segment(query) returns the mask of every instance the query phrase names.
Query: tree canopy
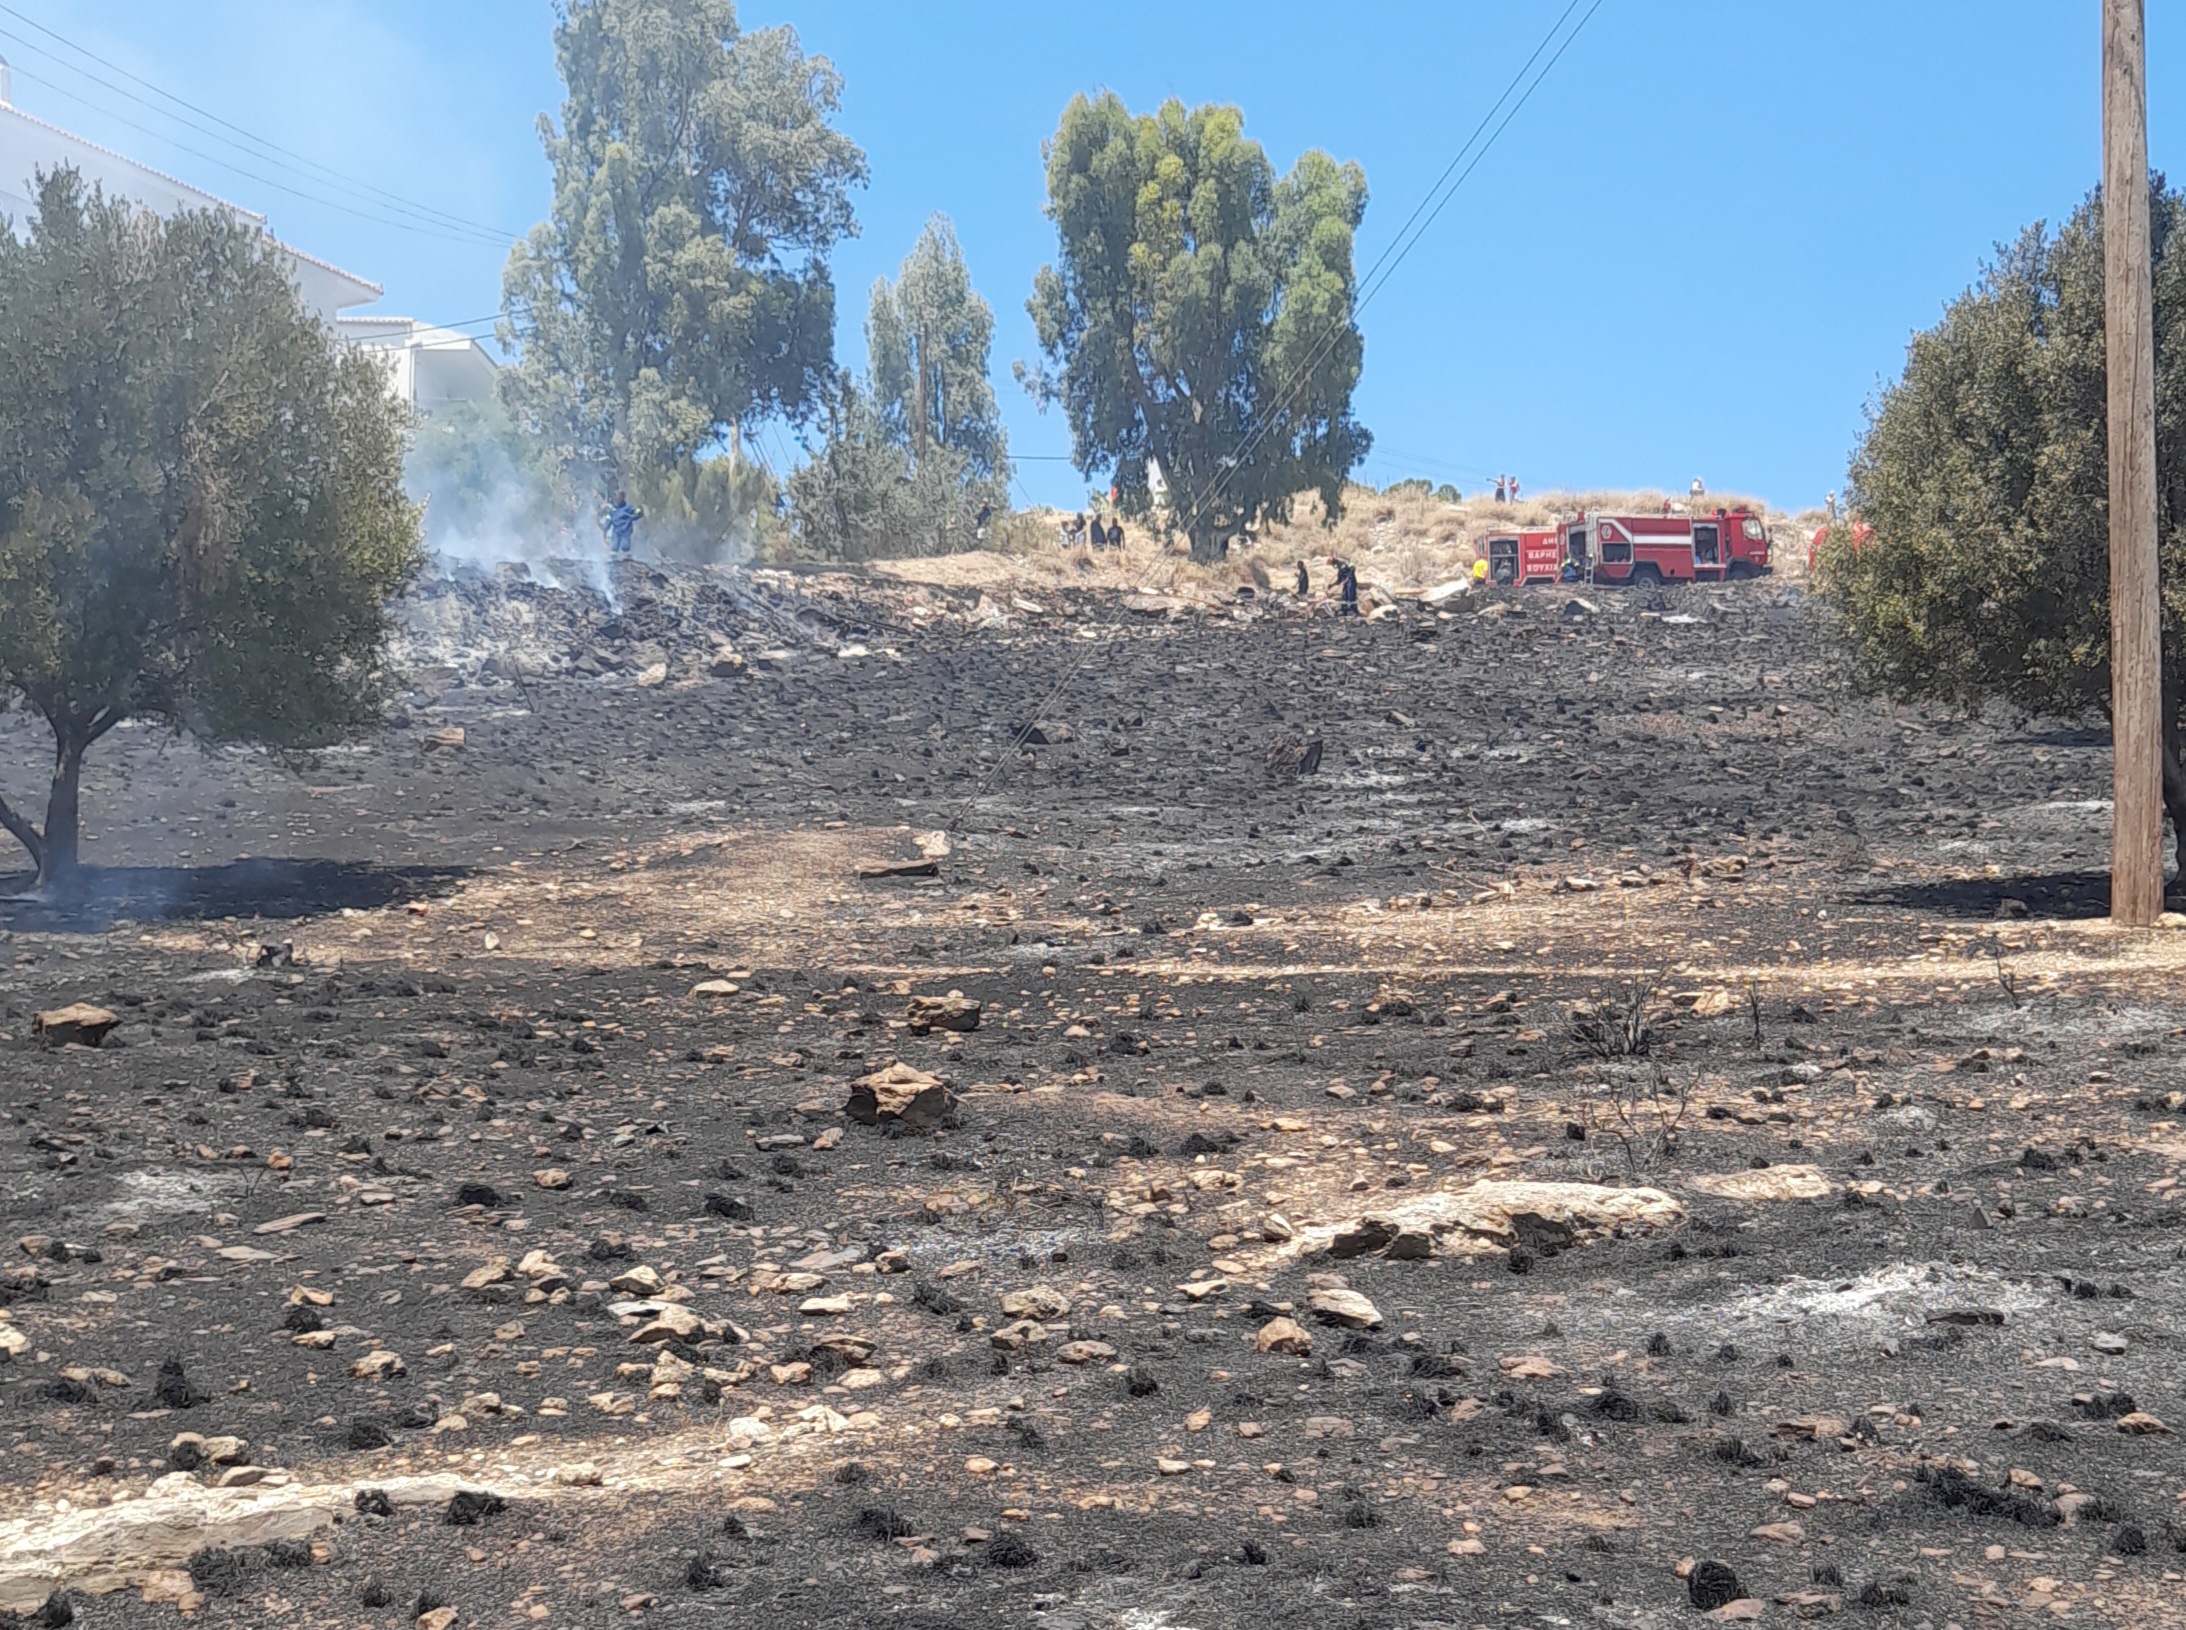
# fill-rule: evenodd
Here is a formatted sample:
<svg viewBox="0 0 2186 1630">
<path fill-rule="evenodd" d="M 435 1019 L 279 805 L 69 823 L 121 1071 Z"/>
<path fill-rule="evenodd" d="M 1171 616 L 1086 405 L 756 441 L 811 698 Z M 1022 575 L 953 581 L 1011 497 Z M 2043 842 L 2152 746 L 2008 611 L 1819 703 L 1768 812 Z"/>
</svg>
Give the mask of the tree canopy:
<svg viewBox="0 0 2186 1630">
<path fill-rule="evenodd" d="M 185 213 L 164 222 L 61 172 L 43 177 L 26 237 L 0 228 L 0 696 L 36 711 L 55 736 L 54 775 L 43 826 L 0 801 L 0 823 L 28 849 L 43 884 L 63 881 L 78 859 L 78 776 L 85 751 L 125 719 L 143 718 L 208 737 L 307 749 L 347 737 L 379 721 L 388 606 L 419 564 L 418 518 L 401 491 L 407 417 L 371 356 L 344 345 L 303 308 L 284 263 L 263 236 L 223 213 Z"/>
<path fill-rule="evenodd" d="M 846 371 L 837 386 L 830 435 L 817 456 L 792 475 L 791 488 L 799 544 L 807 553 L 833 559 L 946 552 L 976 545 L 984 511 L 990 524 L 1007 506 L 1011 474 L 1006 441 L 988 374 L 993 326 L 992 309 L 974 288 L 951 223 L 938 215 L 929 222 L 894 280 L 875 281 L 867 326 L 869 377 L 863 384 Z"/>
<path fill-rule="evenodd" d="M 559 129 L 542 117 L 541 135 L 555 175 L 551 215 L 512 254 L 503 280 L 512 336 L 522 343 L 522 360 L 505 378 L 509 402 L 522 420 L 607 481 L 673 470 L 718 446 L 735 428 L 771 414 L 810 417 L 831 388 L 834 297 L 828 254 L 856 226 L 847 193 L 866 179 L 865 155 L 829 124 L 839 105 L 840 78 L 827 59 L 803 54 L 793 29 L 740 30 L 731 0 L 567 0 L 554 37 L 567 96 Z"/>
<path fill-rule="evenodd" d="M 1879 396 L 1851 467 L 1849 495 L 1857 523 L 1832 529 L 1818 557 L 1819 582 L 1865 682 L 1901 697 L 1928 697 L 1971 708 L 1996 700 L 2034 717 L 2106 716 L 2110 700 L 2106 394 L 2101 200 L 2091 197 L 2054 233 L 2038 223 L 2021 233 L 1933 328 L 1912 340 L 1903 376 Z M 2186 846 L 2186 777 L 2181 768 L 2181 732 L 2186 723 L 2186 198 L 2155 179 L 2152 212 L 2165 728 L 2164 794 L 2180 843 Z"/>
<path fill-rule="evenodd" d="M 938 214 L 929 221 L 894 282 L 879 278 L 871 291 L 867 330 L 871 384 L 884 412 L 921 465 L 936 452 L 955 456 L 972 477 L 983 479 L 1006 473 L 1006 441 L 988 371 L 994 324 L 992 308 L 974 289 L 951 221 Z"/>
<path fill-rule="evenodd" d="M 1240 528 L 1287 516 L 1293 495 L 1316 489 L 1331 521 L 1341 513 L 1345 477 L 1372 445 L 1350 410 L 1364 351 L 1356 324 L 1353 240 L 1368 198 L 1363 170 L 1311 150 L 1280 180 L 1235 107 L 1165 104 L 1153 115 L 1133 116 L 1115 94 L 1074 98 L 1046 147 L 1048 213 L 1059 231 L 1060 258 L 1038 274 L 1030 307 L 1047 363 L 1025 377 L 1036 395 L 1066 412 L 1080 470 L 1110 472 L 1125 512 L 1148 517 L 1162 483 L 1196 553 L 1205 558 Z"/>
</svg>

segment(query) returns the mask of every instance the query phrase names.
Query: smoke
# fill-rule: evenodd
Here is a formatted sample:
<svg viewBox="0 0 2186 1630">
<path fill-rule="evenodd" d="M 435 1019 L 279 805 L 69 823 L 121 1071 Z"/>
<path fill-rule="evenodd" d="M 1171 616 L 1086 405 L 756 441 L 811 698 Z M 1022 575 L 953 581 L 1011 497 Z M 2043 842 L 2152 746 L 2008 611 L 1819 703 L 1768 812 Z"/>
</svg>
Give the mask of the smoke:
<svg viewBox="0 0 2186 1630">
<path fill-rule="evenodd" d="M 620 610 L 605 538 L 586 539 L 571 517 L 555 517 L 551 524 L 542 524 L 525 491 L 513 483 L 466 494 L 462 504 L 436 504 L 431 490 L 412 478 L 411 498 L 425 506 L 425 539 L 437 574 L 452 577 L 470 572 L 498 578 L 512 569 L 553 588 L 588 591 Z"/>
<path fill-rule="evenodd" d="M 440 574 L 450 577 L 469 571 L 497 577 L 513 569 L 552 587 L 587 590 L 619 609 L 606 538 L 581 510 L 567 478 L 538 438 L 525 436 L 497 403 L 454 404 L 422 422 L 405 468 L 406 491 L 424 509 L 424 539 Z"/>
</svg>

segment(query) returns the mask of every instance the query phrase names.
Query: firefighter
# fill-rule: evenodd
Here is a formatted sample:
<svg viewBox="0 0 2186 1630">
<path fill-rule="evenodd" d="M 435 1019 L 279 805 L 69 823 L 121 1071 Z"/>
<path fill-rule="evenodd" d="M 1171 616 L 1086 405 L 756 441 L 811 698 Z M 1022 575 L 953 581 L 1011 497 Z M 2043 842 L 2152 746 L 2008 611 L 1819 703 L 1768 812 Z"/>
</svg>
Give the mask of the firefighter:
<svg viewBox="0 0 2186 1630">
<path fill-rule="evenodd" d="M 1488 581 L 1490 569 L 1487 559 L 1483 557 L 1475 560 L 1472 566 L 1471 573 L 1473 581 L 1477 584 L 1485 585 Z"/>
<path fill-rule="evenodd" d="M 1359 616 L 1358 595 L 1358 584 L 1355 566 L 1351 562 L 1331 558 L 1335 568 L 1337 584 L 1341 600 L 1340 613 L 1347 616 Z"/>
<path fill-rule="evenodd" d="M 1306 561 L 1301 557 L 1296 565 L 1296 596 L 1302 599 L 1309 596 L 1311 589 L 1310 577 Z"/>
<path fill-rule="evenodd" d="M 610 545 L 611 553 L 617 556 L 630 556 L 633 548 L 635 523 L 643 517 L 643 512 L 629 503 L 625 492 L 618 489 L 612 506 L 606 513 L 601 523 Z"/>
<path fill-rule="evenodd" d="M 1508 489 L 1506 477 L 1498 474 L 1494 495 L 1494 502 L 1499 505 L 1506 503 L 1508 499 Z"/>
</svg>

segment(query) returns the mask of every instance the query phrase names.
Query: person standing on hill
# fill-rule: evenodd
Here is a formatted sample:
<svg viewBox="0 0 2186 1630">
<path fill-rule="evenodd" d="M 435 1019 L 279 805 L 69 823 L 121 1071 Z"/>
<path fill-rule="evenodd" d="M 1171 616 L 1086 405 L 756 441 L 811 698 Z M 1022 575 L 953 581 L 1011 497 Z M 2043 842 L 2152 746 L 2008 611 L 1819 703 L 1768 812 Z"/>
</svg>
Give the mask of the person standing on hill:
<svg viewBox="0 0 2186 1630">
<path fill-rule="evenodd" d="M 1339 559 L 1333 561 L 1336 573 L 1337 585 L 1341 599 L 1340 611 L 1342 615 L 1355 616 L 1359 615 L 1358 600 L 1358 584 L 1355 566 L 1350 562 Z"/>
<path fill-rule="evenodd" d="M 1311 583 L 1308 568 L 1305 560 L 1301 557 L 1296 564 L 1296 595 L 1302 599 L 1310 595 Z"/>
<path fill-rule="evenodd" d="M 1508 502 L 1508 491 L 1506 478 L 1498 474 L 1494 494 L 1494 502 L 1500 505 Z"/>
<path fill-rule="evenodd" d="M 635 524 L 643 517 L 643 511 L 629 503 L 625 492 L 618 488 L 614 502 L 603 518 L 602 526 L 610 544 L 611 554 L 628 557 L 633 549 Z"/>
</svg>

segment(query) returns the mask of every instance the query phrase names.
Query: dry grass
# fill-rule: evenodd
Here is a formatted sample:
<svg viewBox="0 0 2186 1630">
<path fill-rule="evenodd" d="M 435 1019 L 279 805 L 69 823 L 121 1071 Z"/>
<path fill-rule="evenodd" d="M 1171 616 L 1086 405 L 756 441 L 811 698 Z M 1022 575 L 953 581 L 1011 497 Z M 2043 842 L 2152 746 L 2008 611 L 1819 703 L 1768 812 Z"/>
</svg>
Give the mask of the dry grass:
<svg viewBox="0 0 2186 1630">
<path fill-rule="evenodd" d="M 1228 595 L 1243 584 L 1286 584 L 1299 559 L 1317 563 L 1334 554 L 1357 564 L 1362 583 L 1396 592 L 1424 589 L 1468 574 L 1488 534 L 1550 525 L 1579 511 L 1650 514 L 1683 497 L 1650 490 L 1547 493 L 1502 505 L 1482 496 L 1453 503 L 1410 489 L 1385 493 L 1354 487 L 1335 526 L 1326 526 L 1318 496 L 1301 495 L 1288 522 L 1270 527 L 1223 562 L 1204 567 L 1190 561 L 1180 539 L 1166 539 L 1133 524 L 1121 549 L 1064 548 L 1060 543 L 1061 512 L 1033 512 L 1034 523 L 1011 547 L 972 554 L 874 563 L 877 570 L 904 581 L 1033 592 L 1044 583 L 1168 593 Z M 1777 572 L 1790 580 L 1804 579 L 1808 539 L 1826 517 L 1819 509 L 1789 515 L 1751 497 L 1710 493 L 1707 504 L 1750 508 L 1765 516 L 1775 530 Z"/>
<path fill-rule="evenodd" d="M 1482 541 L 1493 532 L 1550 526 L 1579 512 L 1656 513 L 1666 501 L 1684 501 L 1658 491 L 1593 490 L 1575 493 L 1546 493 L 1509 504 L 1478 496 L 1451 503 L 1412 489 L 1384 494 L 1354 487 L 1334 528 L 1326 527 L 1318 498 L 1301 498 L 1288 525 L 1270 528 L 1255 551 L 1274 570 L 1302 558 L 1337 554 L 1358 563 L 1362 580 L 1392 589 L 1423 588 L 1464 575 L 1480 555 Z M 1737 495 L 1710 494 L 1709 506 L 1749 507 L 1780 524 L 1788 520 L 1761 501 Z M 1781 527 L 1780 545 L 1788 554 L 1793 546 L 1789 527 Z M 1803 564 L 1806 534 L 1796 537 L 1796 550 Z"/>
</svg>

